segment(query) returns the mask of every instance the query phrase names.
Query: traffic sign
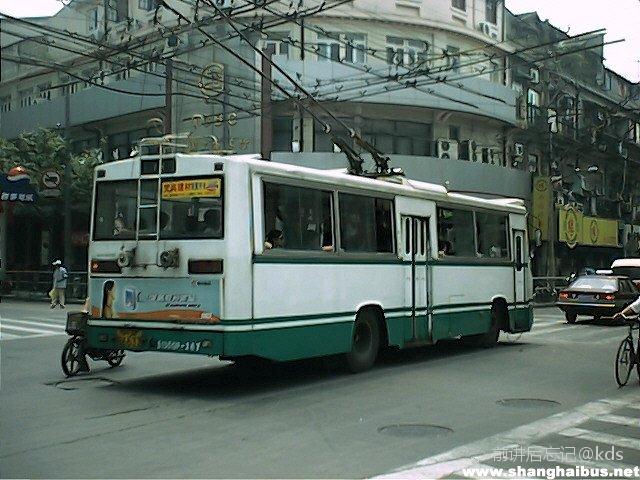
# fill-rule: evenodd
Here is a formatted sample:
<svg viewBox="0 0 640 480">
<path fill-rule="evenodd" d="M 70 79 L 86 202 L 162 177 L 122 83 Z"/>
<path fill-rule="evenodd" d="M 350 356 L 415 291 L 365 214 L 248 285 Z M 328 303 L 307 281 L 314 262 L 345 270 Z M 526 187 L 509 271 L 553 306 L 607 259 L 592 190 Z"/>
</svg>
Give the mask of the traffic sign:
<svg viewBox="0 0 640 480">
<path fill-rule="evenodd" d="M 54 170 L 47 170 L 42 176 L 42 183 L 45 187 L 50 189 L 54 189 L 60 186 L 61 180 L 60 174 Z"/>
</svg>

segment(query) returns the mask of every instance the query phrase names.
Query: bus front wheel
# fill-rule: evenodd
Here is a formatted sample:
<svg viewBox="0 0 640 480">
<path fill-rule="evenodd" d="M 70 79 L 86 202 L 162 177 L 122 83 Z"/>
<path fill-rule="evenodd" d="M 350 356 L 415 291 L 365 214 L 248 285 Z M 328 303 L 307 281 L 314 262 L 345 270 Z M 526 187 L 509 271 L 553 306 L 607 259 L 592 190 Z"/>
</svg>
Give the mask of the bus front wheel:
<svg viewBox="0 0 640 480">
<path fill-rule="evenodd" d="M 361 311 L 357 316 L 353 329 L 352 346 L 351 351 L 344 355 L 348 369 L 353 373 L 358 373 L 367 370 L 372 367 L 376 359 L 380 344 L 380 331 L 378 322 L 374 313 L 370 311 Z"/>
</svg>

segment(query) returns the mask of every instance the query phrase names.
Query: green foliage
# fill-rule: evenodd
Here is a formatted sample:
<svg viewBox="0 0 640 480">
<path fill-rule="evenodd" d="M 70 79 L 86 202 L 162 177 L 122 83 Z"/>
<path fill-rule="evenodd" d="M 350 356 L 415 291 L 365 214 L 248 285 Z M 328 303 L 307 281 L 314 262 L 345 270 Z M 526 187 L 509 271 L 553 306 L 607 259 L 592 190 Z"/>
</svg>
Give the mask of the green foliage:
<svg viewBox="0 0 640 480">
<path fill-rule="evenodd" d="M 78 154 L 72 152 L 70 145 L 57 131 L 44 129 L 40 129 L 34 132 L 25 133 L 13 140 L 0 139 L 0 171 L 7 173 L 14 166 L 24 166 L 31 177 L 31 183 L 40 189 L 39 181 L 45 171 L 54 170 L 60 174 L 63 180 L 63 189 L 65 184 L 69 184 L 72 205 L 74 210 L 86 212 L 90 211 L 90 203 L 93 175 L 93 170 L 100 162 L 100 148 L 85 151 Z M 66 164 L 69 164 L 70 177 L 66 183 L 64 177 Z M 36 211 L 41 211 L 42 201 L 35 205 Z"/>
</svg>

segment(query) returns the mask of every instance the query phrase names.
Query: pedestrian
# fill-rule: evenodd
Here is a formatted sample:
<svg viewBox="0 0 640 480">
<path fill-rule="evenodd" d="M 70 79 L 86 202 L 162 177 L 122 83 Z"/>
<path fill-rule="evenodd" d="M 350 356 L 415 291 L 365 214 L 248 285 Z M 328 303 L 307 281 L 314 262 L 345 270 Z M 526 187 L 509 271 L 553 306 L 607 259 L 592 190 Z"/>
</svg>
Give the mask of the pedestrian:
<svg viewBox="0 0 640 480">
<path fill-rule="evenodd" d="M 62 265 L 61 260 L 56 260 L 52 263 L 53 271 L 53 278 L 52 289 L 50 293 L 51 301 L 51 309 L 55 308 L 56 304 L 59 304 L 61 308 L 65 309 L 65 292 L 67 285 L 68 272 Z"/>
</svg>

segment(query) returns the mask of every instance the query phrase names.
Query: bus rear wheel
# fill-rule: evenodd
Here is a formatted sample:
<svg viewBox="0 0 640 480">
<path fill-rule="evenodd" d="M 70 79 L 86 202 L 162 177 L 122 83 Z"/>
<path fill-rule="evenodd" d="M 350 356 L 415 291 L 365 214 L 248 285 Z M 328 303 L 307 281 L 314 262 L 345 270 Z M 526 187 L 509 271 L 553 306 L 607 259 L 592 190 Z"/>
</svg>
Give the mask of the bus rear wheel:
<svg viewBox="0 0 640 480">
<path fill-rule="evenodd" d="M 493 347 L 497 344 L 499 336 L 502 317 L 505 313 L 499 304 L 493 303 L 491 310 L 491 324 L 490 328 L 487 332 L 480 334 L 465 336 L 461 338 L 464 345 L 476 347 L 489 348 Z"/>
<path fill-rule="evenodd" d="M 372 367 L 376 359 L 380 345 L 380 331 L 378 322 L 374 313 L 369 311 L 363 311 L 358 314 L 353 328 L 352 347 L 351 351 L 345 354 L 345 358 L 348 369 L 353 373 L 358 373 L 367 370 Z"/>
</svg>

